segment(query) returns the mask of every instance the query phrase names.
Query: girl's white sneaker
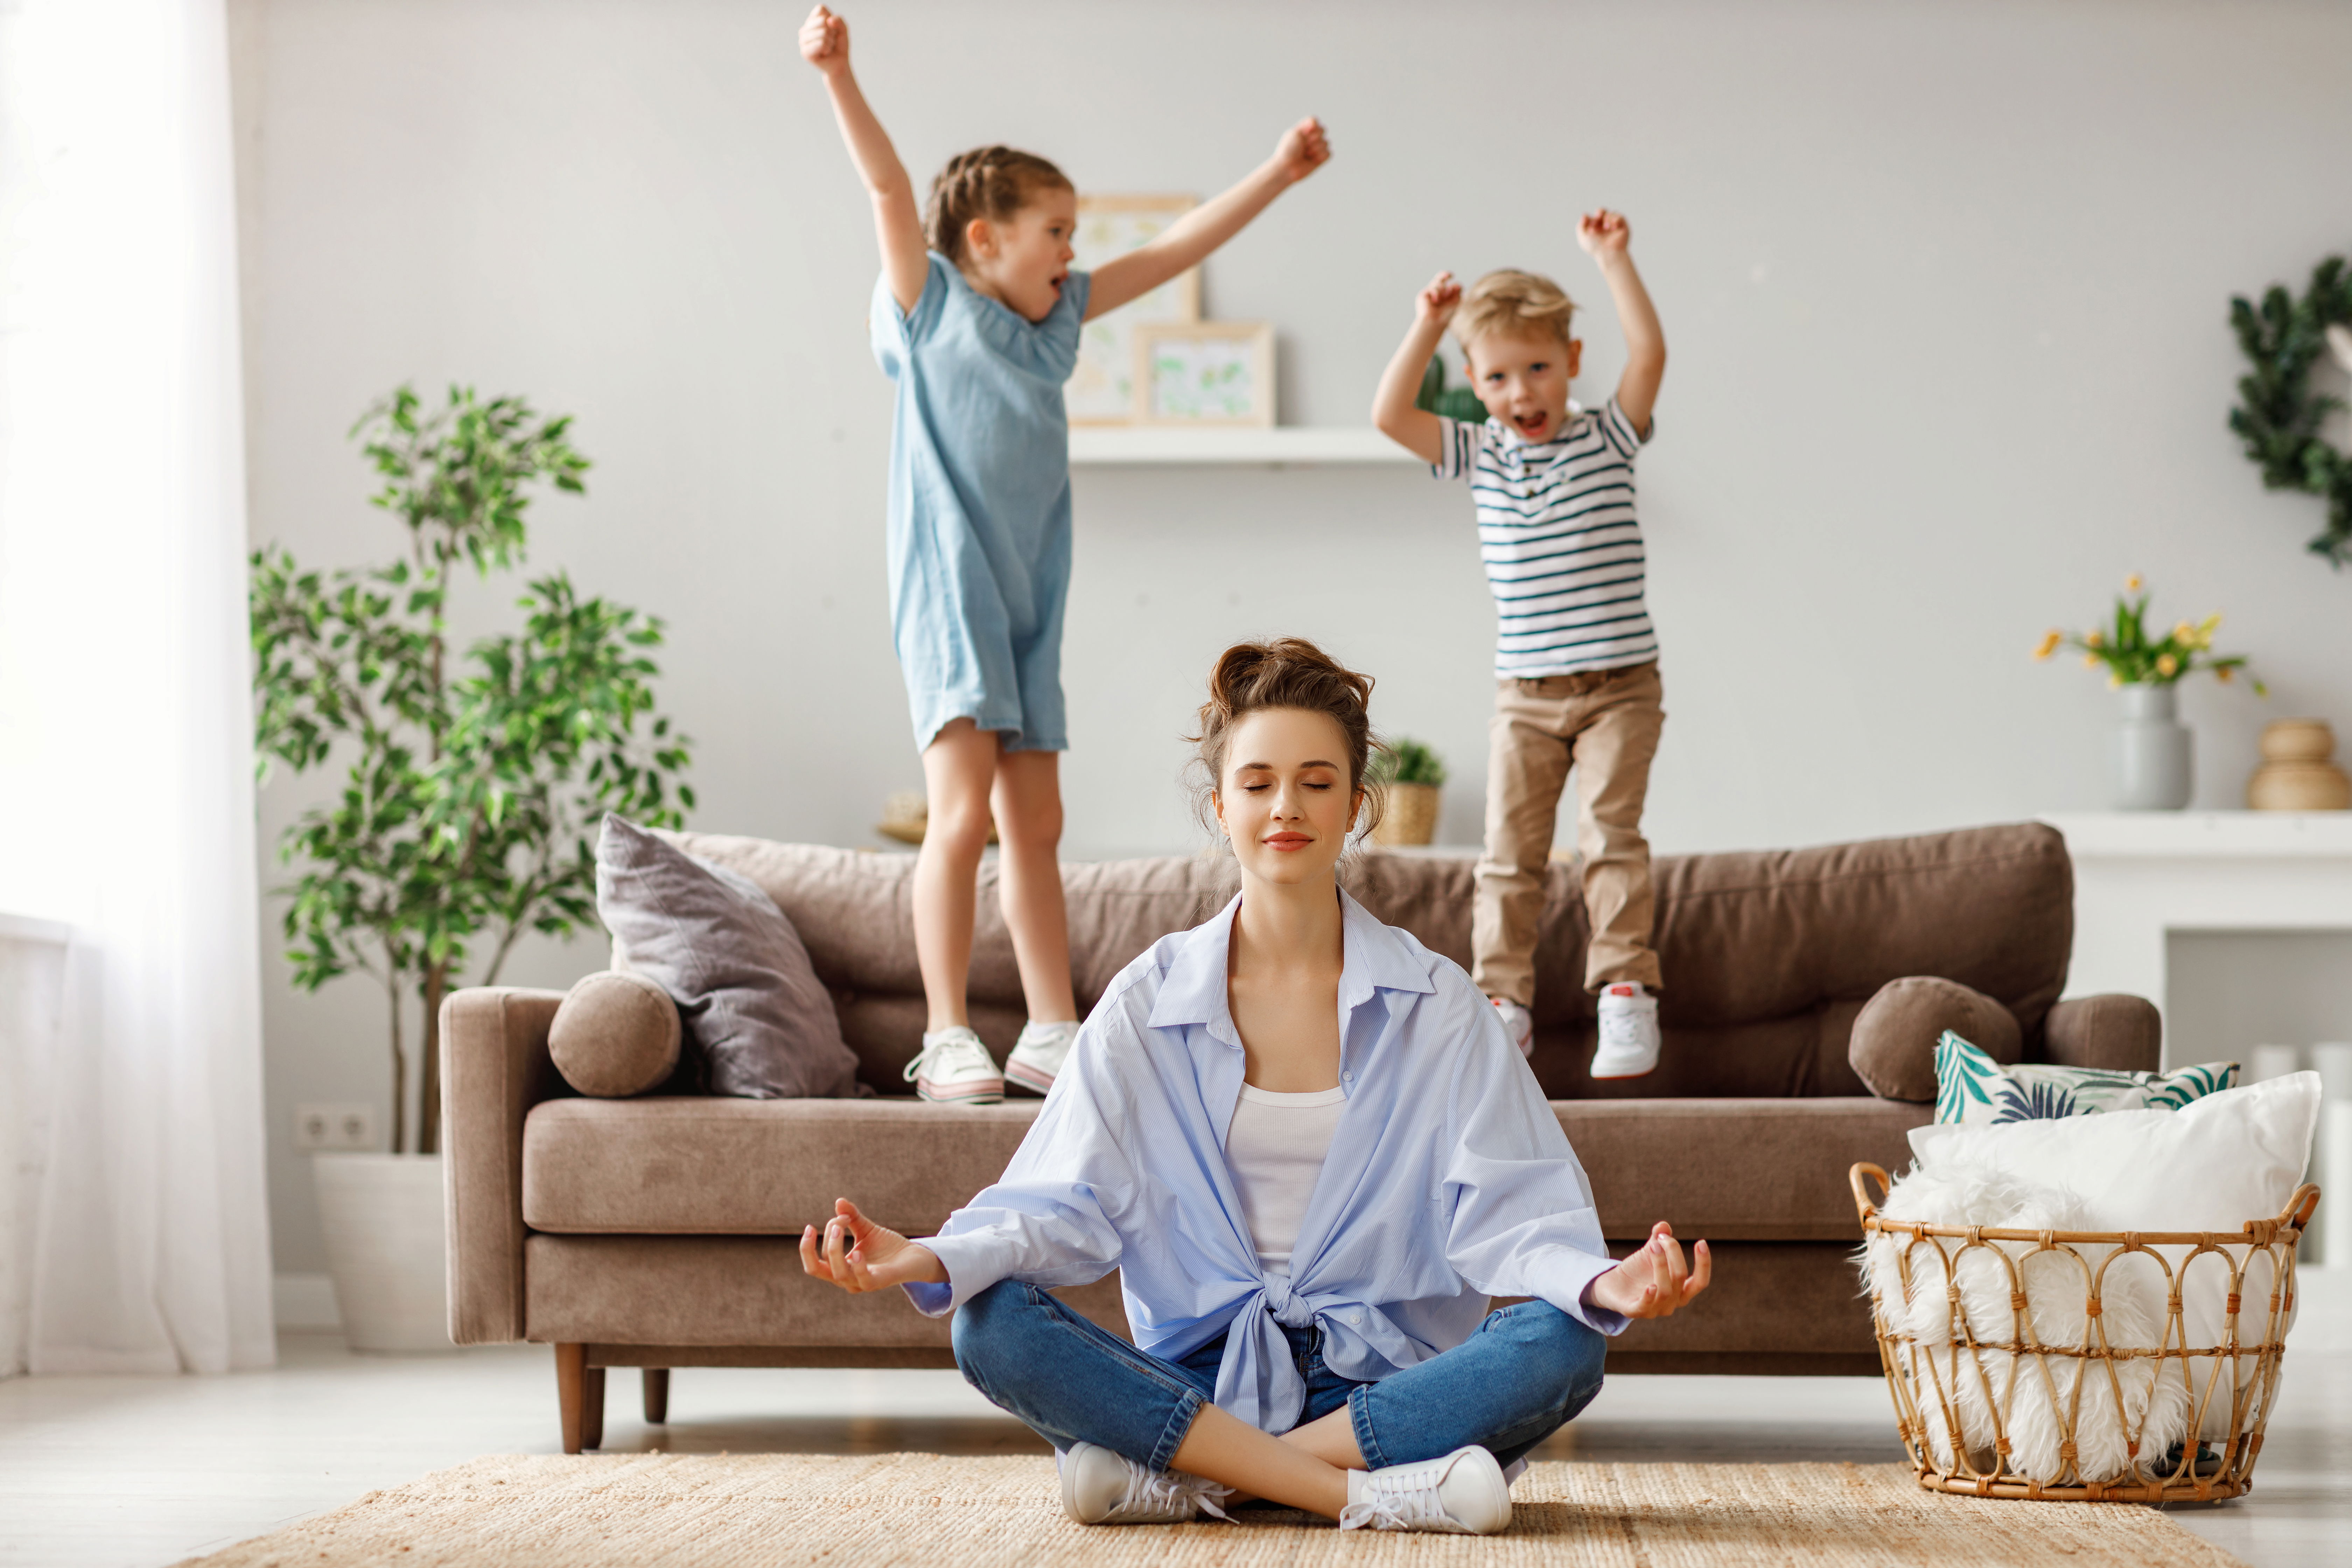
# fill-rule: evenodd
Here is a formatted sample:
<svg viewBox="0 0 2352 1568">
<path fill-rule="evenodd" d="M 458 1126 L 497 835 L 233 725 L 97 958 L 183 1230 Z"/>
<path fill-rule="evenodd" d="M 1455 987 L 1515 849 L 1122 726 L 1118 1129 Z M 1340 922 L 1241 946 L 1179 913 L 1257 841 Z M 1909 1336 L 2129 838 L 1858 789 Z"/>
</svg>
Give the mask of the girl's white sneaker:
<svg viewBox="0 0 2352 1568">
<path fill-rule="evenodd" d="M 1081 1442 L 1057 1457 L 1062 1500 L 1067 1516 L 1080 1524 L 1171 1523 L 1191 1521 L 1204 1511 L 1220 1519 L 1228 1519 L 1220 1503 L 1232 1493 L 1228 1488 L 1183 1472 L 1153 1471 L 1108 1449 Z"/>
<path fill-rule="evenodd" d="M 987 1049 L 975 1032 L 965 1026 L 953 1026 L 922 1036 L 923 1049 L 904 1069 L 903 1078 L 915 1083 L 919 1097 L 929 1100 L 969 1104 L 995 1104 L 1003 1099 L 1003 1080 Z"/>
<path fill-rule="evenodd" d="M 1047 1023 L 1028 1022 L 1025 1026 L 1004 1066 L 1004 1078 L 1012 1083 L 1042 1095 L 1048 1093 L 1066 1061 L 1081 1026 L 1076 1020 Z"/>
<path fill-rule="evenodd" d="M 1435 1459 L 1349 1474 L 1349 1500 L 1339 1518 L 1339 1528 L 1491 1534 L 1508 1527 L 1512 1511 L 1508 1482 L 1492 1452 L 1472 1444 Z"/>
</svg>

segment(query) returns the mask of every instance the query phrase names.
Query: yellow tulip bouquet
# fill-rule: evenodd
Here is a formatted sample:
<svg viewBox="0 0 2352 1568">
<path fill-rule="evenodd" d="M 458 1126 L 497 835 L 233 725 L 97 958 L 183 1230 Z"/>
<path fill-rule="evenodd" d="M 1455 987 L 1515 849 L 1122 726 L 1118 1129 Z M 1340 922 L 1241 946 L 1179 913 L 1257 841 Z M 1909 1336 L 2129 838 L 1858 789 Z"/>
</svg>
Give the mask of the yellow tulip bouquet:
<svg viewBox="0 0 2352 1568">
<path fill-rule="evenodd" d="M 2218 613 L 2199 623 L 2179 622 L 2160 639 L 2151 638 L 2147 629 L 2149 595 L 2143 592 L 2143 580 L 2137 573 L 2126 579 L 2125 593 L 2117 597 L 2112 627 L 2094 627 L 2077 636 L 2052 628 L 2036 647 L 2034 658 L 2046 660 L 2063 646 L 2082 650 L 2085 668 L 2107 667 L 2111 687 L 2138 684 L 2170 686 L 2195 670 L 2207 669 L 2225 684 L 2249 664 L 2245 655 L 2215 656 L 2211 651 L 2213 634 L 2222 618 Z M 2266 689 L 2258 679 L 2251 681 L 2257 693 L 2266 695 Z"/>
</svg>

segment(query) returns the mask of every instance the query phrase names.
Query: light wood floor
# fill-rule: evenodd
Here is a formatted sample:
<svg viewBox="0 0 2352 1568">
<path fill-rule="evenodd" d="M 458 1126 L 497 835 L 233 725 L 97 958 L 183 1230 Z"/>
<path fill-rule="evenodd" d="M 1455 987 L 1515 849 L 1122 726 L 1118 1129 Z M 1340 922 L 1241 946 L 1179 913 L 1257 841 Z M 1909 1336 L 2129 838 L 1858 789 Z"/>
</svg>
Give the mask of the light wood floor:
<svg viewBox="0 0 2352 1568">
<path fill-rule="evenodd" d="M 56 1378 L 0 1381 L 0 1567 L 164 1564 L 486 1453 L 558 1449 L 551 1352 L 521 1346 L 424 1357 L 353 1356 L 331 1336 L 287 1335 L 278 1370 L 223 1378 Z M 635 1373 L 609 1374 L 607 1450 L 1043 1453 L 1041 1442 L 946 1372 L 687 1370 L 674 1373 L 667 1427 L 643 1426 Z M 1619 1377 L 1538 1458 L 1596 1460 L 1899 1460 L 1885 1391 L 1875 1380 Z M 2290 1372 L 2249 1500 L 2175 1513 L 2181 1522 L 2260 1568 L 2334 1568 L 2352 1559 L 2352 1352 L 2289 1353 Z"/>
</svg>

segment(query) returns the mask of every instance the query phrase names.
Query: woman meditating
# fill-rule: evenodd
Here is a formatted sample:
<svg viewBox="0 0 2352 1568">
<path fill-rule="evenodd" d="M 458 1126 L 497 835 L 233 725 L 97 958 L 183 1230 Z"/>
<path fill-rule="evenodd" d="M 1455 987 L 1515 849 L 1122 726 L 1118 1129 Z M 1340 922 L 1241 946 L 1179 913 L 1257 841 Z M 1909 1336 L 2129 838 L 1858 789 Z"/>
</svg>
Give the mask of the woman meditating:
<svg viewBox="0 0 2352 1568">
<path fill-rule="evenodd" d="M 1708 1247 L 1697 1242 L 1689 1267 L 1665 1223 L 1631 1258 L 1611 1262 L 1579 1162 L 1497 1015 L 1457 965 L 1374 918 L 1338 888 L 1334 872 L 1352 827 L 1379 811 L 1367 774 L 1370 682 L 1300 640 L 1234 646 L 1217 661 L 1197 739 L 1214 820 L 1239 862 L 1241 894 L 1206 924 L 1160 940 L 1110 984 L 1005 1174 L 919 1243 L 870 1223 L 848 1199 L 801 1240 L 805 1270 L 856 1293 L 901 1285 L 927 1315 L 952 1313 L 956 1362 L 976 1388 L 1055 1444 L 1065 1508 L 1079 1523 L 1178 1522 L 1251 1496 L 1336 1518 L 1342 1527 L 1493 1533 L 1510 1521 L 1508 1466 L 1576 1415 L 1600 1389 L 1607 1334 L 1689 1303 L 1709 1280 Z M 1047 1291 L 1094 1280 L 1120 1268 L 1133 1346 L 1079 1316 Z M 1492 1295 L 1534 1298 L 1490 1314 Z"/>
</svg>

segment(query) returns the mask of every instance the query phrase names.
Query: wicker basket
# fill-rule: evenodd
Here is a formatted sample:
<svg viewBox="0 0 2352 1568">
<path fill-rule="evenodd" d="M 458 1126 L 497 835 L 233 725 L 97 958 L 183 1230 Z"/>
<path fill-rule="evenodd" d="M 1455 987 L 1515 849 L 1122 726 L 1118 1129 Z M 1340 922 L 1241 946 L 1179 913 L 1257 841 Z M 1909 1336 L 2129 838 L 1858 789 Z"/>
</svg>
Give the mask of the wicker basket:
<svg viewBox="0 0 2352 1568">
<path fill-rule="evenodd" d="M 1390 847 L 1426 846 L 1432 843 L 1438 817 L 1441 786 L 1421 784 L 1391 784 L 1388 785 L 1381 818 L 1372 833 L 1376 843 Z"/>
<path fill-rule="evenodd" d="M 1873 1323 L 1901 1436 L 1924 1489 L 1981 1496 L 2050 1500 L 2213 1501 L 2247 1492 L 2278 1384 L 2286 1315 L 2294 1303 L 2295 1245 L 2319 1198 L 2317 1186 L 2301 1185 L 2279 1217 L 2247 1222 L 2241 1233 L 2071 1233 L 1937 1226 L 1882 1219 L 1864 1184 L 1874 1180 L 1883 1199 L 1890 1178 L 1875 1164 L 1856 1163 L 1850 1177 L 1866 1240 L 1883 1236 L 1899 1244 L 1900 1274 L 1907 1297 L 1916 1268 L 1945 1282 L 1951 1313 L 1950 1343 L 1916 1341 L 1873 1286 Z M 2127 1403 L 2116 1369 L 2133 1359 L 2154 1358 L 2156 1379 L 2180 1378 L 2187 1393 L 2188 1431 L 2177 1459 L 2139 1451 L 2147 1417 L 2123 1435 L 2131 1473 L 2120 1480 L 2085 1481 L 2076 1465 L 2077 1443 L 2093 1415 L 2122 1424 Z M 2156 1348 L 2110 1347 L 2099 1297 L 2114 1261 L 2136 1253 L 2161 1268 L 2166 1289 L 2165 1329 Z M 2098 1326 L 2077 1345 L 2037 1343 L 2021 1268 L 2024 1260 L 2047 1253 L 2072 1258 L 2084 1285 L 2085 1322 Z M 2060 1421 L 2064 1475 L 2054 1484 L 2025 1475 L 2011 1463 L 2011 1419 L 2020 1381 L 2036 1378 Z M 2188 1345 L 2180 1282 L 2192 1262 L 2210 1254 L 2228 1271 L 2225 1330 L 2220 1345 Z M 2002 1261 L 2009 1284 L 2009 1321 L 1991 1331 L 1961 1306 L 1963 1256 L 1979 1247 Z M 1962 1378 L 1972 1381 L 1991 1410 L 1995 1442 L 1971 1454 L 1957 1401 Z M 2266 1255 L 2273 1288 L 2242 1333 L 2240 1299 L 2251 1259 Z M 2198 1435 L 2214 1399 L 2228 1401 L 2230 1437 L 2218 1443 L 2219 1463 L 2200 1464 Z M 2083 1411 L 2083 1389 L 2103 1377 L 2113 1405 L 2093 1414 Z M 1955 1434 L 1948 1467 L 1934 1458 L 1934 1431 Z M 2105 1252 L 2095 1264 L 2076 1249 L 2088 1247 Z M 2052 1369 L 2080 1361 L 2082 1376 Z M 2154 1248 L 2175 1249 L 2178 1265 Z"/>
</svg>

